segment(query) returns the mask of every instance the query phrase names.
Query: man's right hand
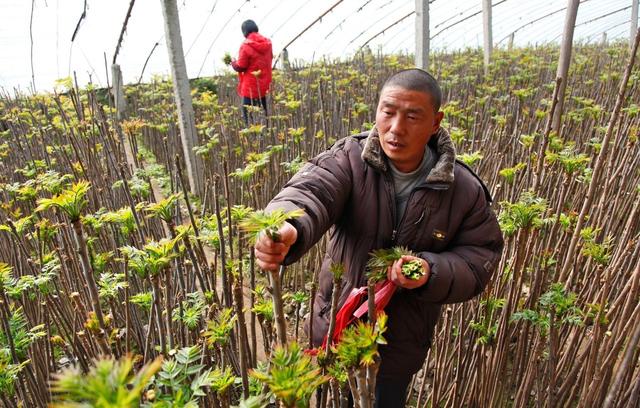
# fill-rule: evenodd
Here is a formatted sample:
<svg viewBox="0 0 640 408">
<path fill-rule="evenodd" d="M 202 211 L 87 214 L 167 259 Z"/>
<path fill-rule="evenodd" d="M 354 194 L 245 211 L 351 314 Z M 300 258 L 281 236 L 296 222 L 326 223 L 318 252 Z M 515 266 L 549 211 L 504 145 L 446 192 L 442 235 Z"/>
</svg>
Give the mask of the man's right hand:
<svg viewBox="0 0 640 408">
<path fill-rule="evenodd" d="M 259 267 L 264 270 L 275 271 L 283 261 L 290 248 L 297 241 L 297 230 L 289 223 L 286 221 L 278 231 L 279 237 L 279 241 L 274 241 L 264 232 L 259 235 L 254 247 L 254 251 Z"/>
</svg>

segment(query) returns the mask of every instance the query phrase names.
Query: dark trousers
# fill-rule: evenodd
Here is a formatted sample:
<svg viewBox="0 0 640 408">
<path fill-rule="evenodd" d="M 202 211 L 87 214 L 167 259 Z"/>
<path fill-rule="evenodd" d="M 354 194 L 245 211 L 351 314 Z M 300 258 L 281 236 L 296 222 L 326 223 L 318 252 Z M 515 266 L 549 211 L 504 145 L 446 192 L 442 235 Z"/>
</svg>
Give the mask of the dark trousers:
<svg viewBox="0 0 640 408">
<path fill-rule="evenodd" d="M 264 96 L 260 98 L 255 98 L 243 97 L 242 104 L 242 108 L 243 118 L 246 126 L 250 125 L 249 124 L 249 114 L 247 106 L 263 106 L 265 116 L 267 115 L 267 111 L 266 96 Z"/>
<path fill-rule="evenodd" d="M 407 392 L 411 379 L 387 379 L 377 378 L 376 383 L 374 408 L 405 408 Z M 321 398 L 321 388 L 318 388 L 317 397 L 318 405 Z M 354 407 L 352 396 L 349 394 L 349 407 Z"/>
<path fill-rule="evenodd" d="M 406 402 L 407 390 L 411 379 L 386 379 L 378 378 L 376 382 L 375 399 L 376 397 L 375 408 L 404 408 Z"/>
</svg>

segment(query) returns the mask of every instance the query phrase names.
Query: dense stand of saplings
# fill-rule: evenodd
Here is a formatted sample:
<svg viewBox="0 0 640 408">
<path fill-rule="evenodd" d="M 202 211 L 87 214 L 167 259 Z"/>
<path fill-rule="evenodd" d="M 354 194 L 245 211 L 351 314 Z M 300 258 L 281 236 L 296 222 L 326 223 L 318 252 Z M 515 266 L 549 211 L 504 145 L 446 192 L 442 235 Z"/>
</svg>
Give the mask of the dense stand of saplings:
<svg viewBox="0 0 640 408">
<path fill-rule="evenodd" d="M 170 84 L 164 79 L 126 88 L 129 116 L 121 121 L 95 89 L 78 89 L 71 80 L 61 81 L 57 95 L 0 96 L 0 399 L 6 407 L 76 406 L 78 402 L 100 407 L 151 406 L 264 406 L 275 398 L 284 406 L 306 406 L 316 387 L 327 390 L 319 404 L 345 405 L 350 388 L 357 406 L 370 406 L 377 361 L 377 344 L 384 341 L 385 316 L 379 316 L 375 325 L 361 323 L 343 333 L 340 345 L 312 358 L 302 352 L 308 344 L 299 324 L 312 304 L 324 242 L 297 264 L 269 277 L 256 269 L 250 248 L 251 236 L 262 229 L 274 230 L 287 214 L 264 215 L 258 212 L 299 167 L 338 138 L 369 128 L 373 120 L 378 86 L 389 73 L 410 64 L 408 57 L 361 55 L 347 62 L 325 62 L 275 74 L 269 117 L 245 129 L 237 105 L 234 76 L 198 81 L 193 93 L 200 142 L 195 151 L 205 164 L 205 190 L 195 196 L 187 195 Z M 432 70 L 442 83 L 446 101 L 445 120 L 462 160 L 475 169 L 492 189 L 507 245 L 496 275 L 487 289 L 476 301 L 446 306 L 426 363 L 413 382 L 408 400 L 414 406 L 637 406 L 640 398 L 639 338 L 640 334 L 640 114 L 640 70 L 631 71 L 619 117 L 611 118 L 630 53 L 625 45 L 614 45 L 605 50 L 585 45 L 576 49 L 568 83 L 567 108 L 560 133 L 546 131 L 555 83 L 556 49 L 547 47 L 497 51 L 488 77 L 482 75 L 482 55 L 474 50 L 433 56 Z M 581 222 L 577 220 L 590 186 L 596 193 Z M 334 287 L 340 288 L 342 267 L 334 265 Z M 593 172 L 599 160 L 604 171 Z M 576 236 L 577 250 L 569 250 Z"/>
</svg>

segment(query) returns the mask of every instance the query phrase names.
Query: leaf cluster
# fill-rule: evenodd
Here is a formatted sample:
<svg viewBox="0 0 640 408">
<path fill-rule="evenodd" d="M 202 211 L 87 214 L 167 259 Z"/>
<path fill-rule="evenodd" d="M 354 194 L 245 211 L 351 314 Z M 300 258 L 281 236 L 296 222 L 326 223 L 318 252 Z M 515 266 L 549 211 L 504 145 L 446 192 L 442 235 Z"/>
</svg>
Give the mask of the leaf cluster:
<svg viewBox="0 0 640 408">
<path fill-rule="evenodd" d="M 551 325 L 551 316 L 553 313 L 555 325 L 566 324 L 581 326 L 583 325 L 583 321 L 582 317 L 584 314 L 576 304 L 577 296 L 575 293 L 567 292 L 563 284 L 558 282 L 551 285 L 550 289 L 541 296 L 538 302 L 538 310 L 525 309 L 512 315 L 511 322 L 523 320 L 531 323 L 540 329 L 543 335 L 546 335 Z"/>
<path fill-rule="evenodd" d="M 175 250 L 176 240 L 172 240 L 164 238 L 159 241 L 152 241 L 146 244 L 142 250 L 132 246 L 124 246 L 119 248 L 120 253 L 127 258 L 129 267 L 137 274 L 142 277 L 150 276 L 156 276 L 168 266 L 173 259 L 179 255 Z"/>
<path fill-rule="evenodd" d="M 82 209 L 85 207 L 88 202 L 86 199 L 86 194 L 90 187 L 90 182 L 82 180 L 72 185 L 70 189 L 64 190 L 59 194 L 55 195 L 51 198 L 43 198 L 37 201 L 38 205 L 35 211 L 40 212 L 52 208 L 57 208 L 64 212 L 69 217 L 72 222 L 77 222 L 80 218 Z"/>
<path fill-rule="evenodd" d="M 598 228 L 587 227 L 581 230 L 580 235 L 583 241 L 583 246 L 581 251 L 582 255 L 589 257 L 598 264 L 604 266 L 608 265 L 611 259 L 612 254 L 611 254 L 613 243 L 613 238 L 609 236 L 607 237 L 600 243 L 596 242 L 596 237 L 601 229 Z"/>
<path fill-rule="evenodd" d="M 468 166 L 472 167 L 473 166 L 481 160 L 482 160 L 484 156 L 482 155 L 480 151 L 476 151 L 476 152 L 465 154 L 459 154 L 456 158 L 463 162 Z"/>
<path fill-rule="evenodd" d="M 232 308 L 223 308 L 216 314 L 215 318 L 207 322 L 207 329 L 204 333 L 204 337 L 208 346 L 210 347 L 226 345 L 230 338 L 231 331 L 233 330 L 237 316 L 234 313 Z"/>
<path fill-rule="evenodd" d="M 39 325 L 29 328 L 27 320 L 21 307 L 17 308 L 12 307 L 10 311 L 11 312 L 7 322 L 17 359 L 21 362 L 26 361 L 28 356 L 28 350 L 35 341 L 46 336 L 44 329 L 44 324 Z M 0 360 L 8 364 L 13 362 L 12 354 L 8 336 L 4 331 L 0 331 Z"/>
<path fill-rule="evenodd" d="M 379 355 L 378 348 L 378 344 L 386 344 L 386 341 L 382 335 L 386 330 L 387 315 L 384 312 L 378 315 L 375 326 L 369 323 L 359 321 L 354 325 L 349 327 L 344 330 L 340 341 L 337 345 L 332 347 L 332 351 L 336 354 L 338 364 L 347 370 L 353 368 L 374 364 Z"/>
<path fill-rule="evenodd" d="M 174 358 L 166 360 L 162 363 L 162 367 L 156 376 L 153 382 L 153 388 L 155 391 L 155 396 L 154 401 L 143 405 L 143 407 L 150 408 L 190 407 L 195 408 L 199 407 L 199 398 L 206 395 L 204 388 L 211 385 L 212 381 L 210 368 L 205 370 L 205 365 L 200 363 L 201 351 L 199 345 L 185 347 L 180 349 L 175 353 Z"/>
<path fill-rule="evenodd" d="M 200 291 L 186 294 L 186 300 L 181 302 L 180 307 L 173 309 L 173 320 L 181 322 L 190 330 L 196 329 L 202 317 L 206 307 L 206 302 L 204 297 Z"/>
<path fill-rule="evenodd" d="M 130 207 L 123 207 L 118 210 L 107 212 L 100 216 L 99 221 L 112 224 L 119 226 L 121 232 L 123 236 L 127 237 L 136 230 L 136 225 L 134 216 L 132 211 Z"/>
<path fill-rule="evenodd" d="M 139 407 L 143 391 L 161 365 L 161 357 L 143 367 L 136 375 L 133 370 L 134 362 L 131 356 L 127 356 L 117 361 L 111 358 L 98 360 L 88 373 L 84 373 L 77 367 L 68 369 L 58 374 L 52 385 L 55 403 L 51 404 L 53 408 L 78 408 L 90 406 L 97 408 L 130 408 Z"/>
<path fill-rule="evenodd" d="M 494 321 L 493 317 L 498 310 L 503 308 L 506 303 L 505 298 L 487 298 L 479 303 L 483 307 L 484 311 L 479 320 L 472 320 L 470 323 L 470 327 L 478 333 L 477 344 L 490 345 L 494 343 L 498 328 L 498 321 Z"/>
<path fill-rule="evenodd" d="M 0 262 L 0 285 L 6 292 L 9 297 L 14 299 L 18 299 L 24 294 L 31 300 L 35 300 L 38 293 L 48 295 L 53 290 L 53 282 L 61 268 L 59 258 L 53 253 L 43 254 L 43 264 L 41 268 L 41 272 L 37 275 L 25 274 L 15 279 L 11 273 L 12 268 L 6 264 Z"/>
<path fill-rule="evenodd" d="M 124 278 L 126 276 L 122 273 L 117 273 L 107 272 L 101 274 L 99 279 L 97 283 L 99 290 L 99 296 L 104 299 L 115 299 L 117 296 L 119 291 L 124 289 L 128 287 L 128 285 Z"/>
<path fill-rule="evenodd" d="M 267 385 L 272 393 L 279 399 L 285 407 L 308 407 L 310 398 L 317 388 L 328 380 L 327 376 L 321 375 L 321 370 L 313 365 L 310 357 L 306 355 L 302 349 L 297 343 L 293 342 L 287 347 L 278 346 L 274 351 L 271 360 L 271 366 L 267 369 L 255 369 L 250 371 L 250 375 Z"/>
<path fill-rule="evenodd" d="M 547 203 L 545 199 L 536 196 L 530 190 L 522 193 L 520 200 L 514 203 L 505 201 L 501 202 L 502 210 L 499 215 L 498 219 L 502 230 L 507 236 L 511 236 L 520 229 L 526 230 L 537 229 L 544 225 L 545 221 L 543 217 L 547 209 Z"/>
<path fill-rule="evenodd" d="M 264 232 L 272 239 L 275 241 L 279 241 L 278 229 L 288 220 L 294 219 L 303 215 L 305 212 L 301 209 L 286 212 L 280 208 L 269 213 L 262 211 L 257 211 L 248 216 L 245 220 L 240 223 L 240 227 L 249 234 L 252 243 L 256 241 L 260 233 Z"/>
<path fill-rule="evenodd" d="M 149 217 L 157 217 L 166 222 L 167 223 L 171 223 L 173 219 L 174 215 L 174 211 L 178 202 L 178 200 L 182 197 L 182 193 L 175 193 L 155 203 L 150 203 L 144 210 L 149 213 Z"/>
</svg>

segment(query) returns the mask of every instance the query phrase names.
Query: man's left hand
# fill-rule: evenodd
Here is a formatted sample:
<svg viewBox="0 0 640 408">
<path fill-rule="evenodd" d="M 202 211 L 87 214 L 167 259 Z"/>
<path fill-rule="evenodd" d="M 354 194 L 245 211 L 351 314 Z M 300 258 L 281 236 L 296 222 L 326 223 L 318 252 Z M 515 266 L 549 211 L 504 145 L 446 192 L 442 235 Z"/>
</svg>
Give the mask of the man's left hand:
<svg viewBox="0 0 640 408">
<path fill-rule="evenodd" d="M 404 255 L 390 266 L 387 271 L 387 276 L 389 280 L 398 286 L 408 289 L 414 289 L 423 285 L 428 281 L 430 274 L 430 268 L 428 262 L 422 258 L 406 255 Z M 419 260 L 422 263 L 425 274 L 416 280 L 406 277 L 402 272 L 402 264 L 415 260 Z"/>
</svg>

